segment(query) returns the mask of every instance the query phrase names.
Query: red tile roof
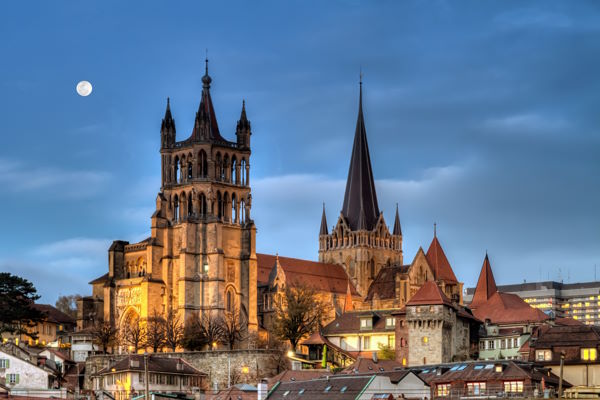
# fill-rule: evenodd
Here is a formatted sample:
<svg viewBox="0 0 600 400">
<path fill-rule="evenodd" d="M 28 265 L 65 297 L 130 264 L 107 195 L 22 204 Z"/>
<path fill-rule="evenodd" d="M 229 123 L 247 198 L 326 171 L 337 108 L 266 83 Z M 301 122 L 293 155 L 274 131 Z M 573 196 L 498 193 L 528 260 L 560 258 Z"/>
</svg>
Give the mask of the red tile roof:
<svg viewBox="0 0 600 400">
<path fill-rule="evenodd" d="M 343 267 L 339 265 L 279 256 L 279 262 L 285 273 L 286 283 L 291 286 L 298 285 L 307 286 L 319 291 L 342 294 L 346 294 L 349 281 L 348 277 Z M 258 274 L 258 284 L 268 285 L 269 275 L 275 264 L 276 259 L 276 255 L 261 254 L 257 254 Z M 360 296 L 353 284 L 350 283 L 351 290 L 353 296 Z"/>
<path fill-rule="evenodd" d="M 496 292 L 497 292 L 497 288 L 489 260 L 487 253 L 479 276 L 478 282 L 470 306 L 473 309 L 480 305 L 484 303 Z"/>
<path fill-rule="evenodd" d="M 371 311 L 358 311 L 348 312 L 340 315 L 334 320 L 328 324 L 323 329 L 323 336 L 342 333 L 356 333 L 361 332 L 360 323 L 361 318 L 368 317 L 373 318 L 372 329 L 369 329 L 368 332 L 386 332 L 395 333 L 395 327 L 386 327 L 386 317 L 392 316 L 391 315 L 392 310 L 375 310 Z"/>
<path fill-rule="evenodd" d="M 407 303 L 406 306 L 425 305 L 436 305 L 443 304 L 447 305 L 452 306 L 452 302 L 441 290 L 434 281 L 428 281 L 419 289 Z"/>
<path fill-rule="evenodd" d="M 508 323 L 531 322 L 543 322 L 550 318 L 540 310 L 532 307 L 517 295 L 515 294 L 496 292 L 484 303 L 473 310 L 473 314 L 482 321 L 488 319 L 493 323 L 497 324 Z"/>
<path fill-rule="evenodd" d="M 75 324 L 75 320 L 68 315 L 51 305 L 47 304 L 33 304 L 32 307 L 45 314 L 48 321 L 53 323 L 60 324 Z"/>
<path fill-rule="evenodd" d="M 449 283 L 458 283 L 457 279 L 443 250 L 436 236 L 435 235 L 426 254 L 427 260 L 431 267 L 436 280 L 442 280 Z"/>
<path fill-rule="evenodd" d="M 392 265 L 381 268 L 377 275 L 369 287 L 366 298 L 367 302 L 375 298 L 380 299 L 396 299 L 396 274 L 404 274 L 408 272 L 410 265 Z"/>
<path fill-rule="evenodd" d="M 369 358 L 365 357 L 358 357 L 356 361 L 339 373 L 346 374 L 356 373 L 360 374 L 365 373 L 382 372 L 386 372 L 393 371 L 397 368 L 401 368 L 402 364 L 397 361 L 393 360 L 378 360 L 377 362 L 373 361 L 372 357 Z"/>
</svg>

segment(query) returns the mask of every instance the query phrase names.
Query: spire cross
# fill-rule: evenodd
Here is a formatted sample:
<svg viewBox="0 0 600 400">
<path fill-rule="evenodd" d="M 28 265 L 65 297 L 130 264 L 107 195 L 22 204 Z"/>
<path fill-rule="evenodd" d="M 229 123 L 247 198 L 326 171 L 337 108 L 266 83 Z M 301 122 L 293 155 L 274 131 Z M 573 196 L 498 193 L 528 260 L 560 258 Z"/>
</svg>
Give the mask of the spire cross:
<svg viewBox="0 0 600 400">
<path fill-rule="evenodd" d="M 359 84 L 362 85 L 362 83 L 363 75 L 364 75 L 362 71 L 362 66 L 360 67 L 359 78 Z"/>
<path fill-rule="evenodd" d="M 205 52 L 205 72 L 207 76 L 208 74 L 208 50 L 206 47 Z"/>
<path fill-rule="evenodd" d="M 434 237 L 436 237 L 436 232 L 437 224 L 438 223 L 434 222 Z"/>
</svg>

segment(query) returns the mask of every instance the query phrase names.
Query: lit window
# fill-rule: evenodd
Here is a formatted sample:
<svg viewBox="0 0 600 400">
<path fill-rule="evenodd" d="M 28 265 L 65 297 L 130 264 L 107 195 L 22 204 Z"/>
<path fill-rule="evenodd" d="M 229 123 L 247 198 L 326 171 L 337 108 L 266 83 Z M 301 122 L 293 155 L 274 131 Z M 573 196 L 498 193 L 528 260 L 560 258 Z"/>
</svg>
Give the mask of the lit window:
<svg viewBox="0 0 600 400">
<path fill-rule="evenodd" d="M 539 361 L 548 361 L 552 360 L 552 351 L 550 350 L 536 350 L 536 360 Z"/>
<path fill-rule="evenodd" d="M 495 367 L 495 372 L 499 372 L 498 373 L 502 372 L 503 368 L 502 364 L 497 364 Z"/>
<path fill-rule="evenodd" d="M 597 349 L 595 348 L 582 348 L 581 351 L 581 359 L 585 361 L 596 361 L 597 359 Z"/>
<path fill-rule="evenodd" d="M 395 325 L 395 318 L 393 317 L 386 317 L 386 326 L 387 328 L 394 327 Z"/>
<path fill-rule="evenodd" d="M 476 395 L 485 394 L 486 388 L 486 382 L 468 382 L 467 385 L 467 393 L 470 395 Z"/>
<path fill-rule="evenodd" d="M 504 384 L 504 391 L 507 392 L 515 392 L 522 393 L 523 391 L 523 381 L 505 381 Z"/>
<path fill-rule="evenodd" d="M 370 349 L 370 339 L 372 339 L 368 336 L 364 336 L 366 337 L 363 337 L 363 349 L 367 350 Z"/>
<path fill-rule="evenodd" d="M 430 339 L 426 336 L 423 336 L 422 339 L 422 343 L 424 344 L 428 344 L 429 340 Z"/>
<path fill-rule="evenodd" d="M 448 396 L 450 392 L 450 389 L 451 385 L 449 384 L 440 384 L 436 386 L 437 392 L 437 396 Z"/>
<path fill-rule="evenodd" d="M 361 326 L 360 324 L 361 329 L 372 329 L 372 318 L 364 318 L 362 319 L 361 320 Z"/>
<path fill-rule="evenodd" d="M 388 346 L 393 349 L 395 348 L 395 335 L 388 335 Z"/>
<path fill-rule="evenodd" d="M 406 358 L 402 358 L 402 365 L 405 366 L 407 365 L 407 360 Z"/>
</svg>

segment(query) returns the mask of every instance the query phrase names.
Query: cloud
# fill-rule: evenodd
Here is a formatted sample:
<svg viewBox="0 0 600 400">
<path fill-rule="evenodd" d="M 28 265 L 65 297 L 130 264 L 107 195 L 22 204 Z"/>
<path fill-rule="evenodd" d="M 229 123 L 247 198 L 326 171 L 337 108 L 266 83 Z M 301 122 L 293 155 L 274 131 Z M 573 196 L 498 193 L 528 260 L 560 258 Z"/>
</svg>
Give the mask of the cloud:
<svg viewBox="0 0 600 400">
<path fill-rule="evenodd" d="M 491 118 L 484 121 L 484 127 L 495 133 L 506 134 L 554 134 L 565 130 L 571 127 L 567 120 L 557 116 L 551 116 L 534 113 L 525 113 L 523 114 L 510 115 L 499 118 Z"/>
<path fill-rule="evenodd" d="M 51 166 L 41 167 L 14 161 L 0 158 L 0 184 L 8 191 L 15 193 L 38 193 L 43 192 L 52 197 L 81 199 L 91 197 L 101 192 L 103 188 L 110 178 L 110 176 L 107 172 L 99 171 L 90 171 L 68 170 Z"/>
<path fill-rule="evenodd" d="M 101 254 L 105 255 L 110 245 L 111 241 L 110 239 L 80 238 L 71 238 L 41 245 L 37 247 L 33 250 L 33 254 L 37 256 L 51 258 L 61 257 L 66 255 L 70 256 L 77 255 L 97 256 Z"/>
</svg>

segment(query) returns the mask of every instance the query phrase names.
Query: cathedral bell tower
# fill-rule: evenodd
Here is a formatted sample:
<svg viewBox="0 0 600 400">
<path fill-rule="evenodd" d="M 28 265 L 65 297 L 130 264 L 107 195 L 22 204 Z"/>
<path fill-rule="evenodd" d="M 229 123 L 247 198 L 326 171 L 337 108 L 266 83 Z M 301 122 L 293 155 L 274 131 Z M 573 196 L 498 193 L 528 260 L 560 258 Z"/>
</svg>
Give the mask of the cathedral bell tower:
<svg viewBox="0 0 600 400">
<path fill-rule="evenodd" d="M 161 189 L 157 197 L 156 211 L 152 218 L 152 241 L 158 245 L 152 261 L 165 285 L 162 295 L 164 309 L 177 311 L 183 321 L 193 314 L 232 312 L 239 313 L 241 320 L 246 322 L 251 331 L 257 328 L 256 280 L 257 276 L 255 241 L 256 230 L 251 215 L 250 158 L 251 154 L 250 145 L 251 127 L 246 115 L 244 101 L 236 131 L 236 142 L 227 141 L 220 133 L 210 91 L 212 80 L 208 73 L 207 59 L 200 102 L 190 138 L 180 141 L 176 141 L 176 130 L 169 99 L 161 127 Z"/>
<path fill-rule="evenodd" d="M 383 214 L 379 209 L 373 176 L 368 145 L 362 105 L 362 79 L 360 87 L 358 116 L 343 205 L 336 225 L 330 234 L 328 233 L 325 210 L 323 212 L 319 237 L 319 261 L 344 265 L 346 271 L 355 284 L 361 295 L 365 296 L 371 283 L 380 269 L 384 266 L 402 262 L 402 236 L 398 213 L 397 211 L 394 227 L 391 233 L 385 222 Z"/>
</svg>

